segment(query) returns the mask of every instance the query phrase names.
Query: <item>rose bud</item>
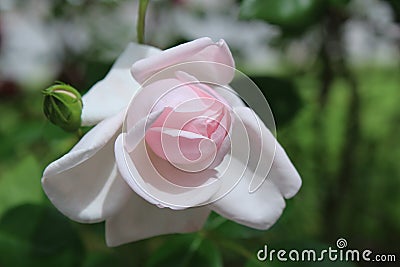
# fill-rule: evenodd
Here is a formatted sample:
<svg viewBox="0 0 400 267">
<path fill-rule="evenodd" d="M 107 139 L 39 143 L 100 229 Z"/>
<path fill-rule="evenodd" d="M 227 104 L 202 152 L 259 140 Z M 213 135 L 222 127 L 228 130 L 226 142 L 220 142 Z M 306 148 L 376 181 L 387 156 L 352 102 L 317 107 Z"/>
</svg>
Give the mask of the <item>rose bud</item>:
<svg viewBox="0 0 400 267">
<path fill-rule="evenodd" d="M 44 100 L 43 109 L 46 116 L 52 123 L 60 127 L 66 131 L 72 132 L 78 130 L 81 125 L 81 119 L 82 109 L 83 105 L 80 93 L 75 89 L 69 85 L 65 84 L 55 84 L 42 91 L 44 95 Z"/>
</svg>

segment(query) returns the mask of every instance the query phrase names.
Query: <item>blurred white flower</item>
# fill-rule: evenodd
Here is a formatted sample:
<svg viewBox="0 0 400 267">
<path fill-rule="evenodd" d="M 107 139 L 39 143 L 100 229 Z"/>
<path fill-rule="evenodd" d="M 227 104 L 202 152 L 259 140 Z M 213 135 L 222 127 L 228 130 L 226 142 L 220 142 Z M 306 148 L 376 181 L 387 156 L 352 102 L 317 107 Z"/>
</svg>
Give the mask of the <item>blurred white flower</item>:
<svg viewBox="0 0 400 267">
<path fill-rule="evenodd" d="M 354 65 L 376 64 L 377 65 L 398 65 L 399 53 L 396 43 L 400 40 L 400 27 L 394 23 L 394 15 L 389 5 L 383 1 L 373 0 L 354 0 L 350 6 L 350 10 L 353 15 L 351 20 L 346 23 L 344 32 L 345 46 L 350 62 Z"/>
<path fill-rule="evenodd" d="M 47 14 L 46 11 L 49 6 L 49 1 L 41 1 L 38 3 L 28 3 L 23 6 L 25 8 L 18 8 L 15 6 L 6 6 L 10 9 L 4 11 L 2 15 L 2 47 L 0 61 L 1 75 L 13 80 L 23 85 L 35 85 L 42 86 L 54 78 L 59 69 L 59 58 L 62 50 L 56 29 L 53 25 L 47 24 L 44 18 Z"/>
<path fill-rule="evenodd" d="M 2 44 L 0 58 L 0 75 L 15 81 L 24 88 L 33 88 L 44 87 L 55 80 L 60 72 L 66 56 L 73 54 L 81 54 L 90 52 L 96 55 L 98 59 L 113 59 L 126 43 L 135 39 L 135 30 L 137 2 L 122 2 L 111 9 L 101 5 L 94 5 L 85 12 L 72 13 L 64 16 L 53 17 L 53 2 L 49 0 L 42 1 L 27 1 L 22 4 L 15 2 L 2 2 L 0 6 L 2 13 L 1 21 L 2 31 Z M 72 5 L 79 7 L 80 3 L 75 1 Z"/>
<path fill-rule="evenodd" d="M 280 51 L 268 44 L 281 33 L 278 28 L 267 24 L 261 21 L 242 21 L 238 20 L 239 7 L 236 2 L 231 0 L 219 1 L 209 1 L 181 0 L 179 5 L 176 5 L 168 10 L 155 12 L 156 10 L 149 11 L 153 16 L 158 18 L 155 22 L 157 27 L 150 22 L 152 31 L 150 39 L 162 46 L 166 44 L 170 44 L 173 40 L 177 40 L 181 39 L 188 40 L 199 38 L 203 36 L 208 36 L 214 39 L 223 39 L 227 41 L 235 52 L 238 64 L 251 72 L 255 72 L 276 70 L 280 64 Z"/>
</svg>

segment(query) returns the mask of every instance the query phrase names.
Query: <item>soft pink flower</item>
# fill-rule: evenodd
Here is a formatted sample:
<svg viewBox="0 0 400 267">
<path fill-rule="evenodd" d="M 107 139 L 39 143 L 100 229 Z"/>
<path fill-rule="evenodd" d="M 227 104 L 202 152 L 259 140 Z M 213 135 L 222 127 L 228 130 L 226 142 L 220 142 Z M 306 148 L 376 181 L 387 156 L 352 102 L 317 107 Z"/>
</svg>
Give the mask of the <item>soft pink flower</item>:
<svg viewBox="0 0 400 267">
<path fill-rule="evenodd" d="M 86 223 L 106 221 L 106 237 L 108 245 L 113 246 L 161 234 L 196 231 L 202 227 L 210 212 L 214 211 L 234 221 L 258 229 L 267 229 L 279 218 L 285 205 L 284 198 L 289 198 L 296 194 L 301 184 L 301 179 L 283 149 L 259 117 L 238 98 L 228 86 L 235 74 L 233 58 L 224 40 L 214 43 L 208 38 L 203 38 L 163 51 L 150 47 L 131 43 L 114 65 L 106 77 L 95 85 L 83 98 L 84 107 L 82 117 L 83 125 L 95 125 L 70 152 L 48 166 L 44 172 L 42 180 L 43 187 L 50 200 L 60 211 L 73 220 Z"/>
</svg>

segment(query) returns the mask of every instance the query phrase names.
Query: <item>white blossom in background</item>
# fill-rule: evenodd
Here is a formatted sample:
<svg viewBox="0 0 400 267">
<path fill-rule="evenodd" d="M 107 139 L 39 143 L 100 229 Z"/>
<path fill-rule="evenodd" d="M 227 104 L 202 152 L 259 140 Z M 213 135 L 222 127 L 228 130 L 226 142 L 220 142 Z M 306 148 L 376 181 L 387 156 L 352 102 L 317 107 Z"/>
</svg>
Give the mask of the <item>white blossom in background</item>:
<svg viewBox="0 0 400 267">
<path fill-rule="evenodd" d="M 37 88 L 44 87 L 55 80 L 60 72 L 67 53 L 74 54 L 92 53 L 99 60 L 111 61 L 127 43 L 136 38 L 135 30 L 137 7 L 137 2 L 123 1 L 113 8 L 106 8 L 100 5 L 95 5 L 86 12 L 66 16 L 52 17 L 53 2 L 48 0 L 41 1 L 26 1 L 20 4 L 16 2 L 2 2 L 0 6 L 2 13 L 1 19 L 2 35 L 2 44 L 0 58 L 0 79 L 10 79 L 15 81 L 25 88 Z M 74 1 L 74 8 L 79 9 L 79 2 Z"/>
<path fill-rule="evenodd" d="M 350 6 L 350 10 L 353 14 L 352 19 L 347 22 L 344 33 L 345 43 L 345 47 L 351 63 L 356 66 L 362 66 L 367 64 L 386 65 L 396 66 L 400 55 L 395 43 L 400 41 L 400 30 L 399 25 L 395 24 L 394 19 L 394 15 L 389 5 L 383 1 L 373 0 L 354 0 Z"/>
<path fill-rule="evenodd" d="M 175 5 L 167 10 L 160 10 L 155 7 L 149 11 L 149 15 L 155 19 L 154 21 L 149 20 L 150 40 L 158 45 L 164 46 L 178 39 L 192 40 L 204 36 L 208 36 L 214 39 L 222 39 L 226 40 L 234 51 L 239 65 L 251 72 L 260 72 L 273 71 L 280 67 L 281 57 L 281 52 L 269 44 L 273 39 L 279 36 L 280 32 L 278 28 L 267 24 L 261 21 L 242 21 L 238 20 L 239 6 L 234 0 L 213 1 L 181 0 Z M 161 4 L 162 0 L 157 2 Z"/>
<path fill-rule="evenodd" d="M 246 22 L 237 20 L 236 16 L 232 14 L 223 15 L 215 13 L 211 13 L 207 14 L 203 17 L 197 17 L 176 9 L 174 18 L 177 29 L 183 36 L 190 40 L 198 38 L 207 35 L 215 39 L 222 38 L 226 40 L 230 43 L 233 50 L 238 51 L 239 59 L 244 67 L 251 70 L 257 70 L 261 69 L 265 71 L 275 70 L 280 64 L 280 55 L 279 50 L 268 45 L 268 43 L 279 35 L 279 29 L 259 21 Z"/>
<path fill-rule="evenodd" d="M 0 52 L 0 79 L 9 79 L 14 80 L 25 88 L 28 83 L 32 87 L 43 87 L 56 79 L 66 55 L 74 54 L 94 57 L 98 60 L 111 61 L 125 45 L 136 38 L 137 1 L 121 1 L 110 7 L 99 1 L 83 12 L 72 12 L 66 16 L 52 17 L 54 2 L 49 0 L 33 1 L 23 1 L 3 0 L 0 2 L 2 35 L 2 48 Z M 146 39 L 150 44 L 165 49 L 180 40 L 190 40 L 209 35 L 214 39 L 226 39 L 235 53 L 239 66 L 249 72 L 273 72 L 280 69 L 285 62 L 303 67 L 314 62 L 320 41 L 316 32 L 312 30 L 301 38 L 292 41 L 284 51 L 272 46 L 270 42 L 279 36 L 279 29 L 261 21 L 238 21 L 239 6 L 236 1 L 230 0 L 213 1 L 209 0 L 179 0 L 171 1 L 155 0 L 150 2 L 146 23 Z M 399 57 L 398 44 L 400 39 L 400 26 L 395 23 L 391 8 L 387 3 L 377 0 L 353 0 L 348 8 L 352 18 L 345 24 L 344 35 L 346 52 L 351 65 L 360 66 L 367 64 L 396 65 Z M 82 0 L 71 0 L 65 5 L 70 5 L 72 10 L 81 8 Z"/>
<path fill-rule="evenodd" d="M 302 36 L 296 39 L 291 40 L 291 41 L 287 46 L 282 56 L 291 65 L 303 70 L 310 66 L 316 62 L 318 58 L 318 53 L 321 47 L 322 39 L 319 27 L 315 27 L 309 30 Z"/>
<path fill-rule="evenodd" d="M 138 1 L 121 1 L 110 9 L 106 6 L 96 5 L 92 7 L 82 16 L 78 17 L 75 27 L 85 27 L 86 35 L 89 39 L 90 43 L 88 48 L 96 50 L 96 55 L 105 60 L 110 61 L 118 56 L 119 52 L 124 48 L 126 44 L 136 39 L 137 2 Z"/>
<path fill-rule="evenodd" d="M 62 52 L 56 28 L 46 22 L 45 18 L 48 14 L 50 1 L 28 2 L 18 9 L 16 5 L 4 4 L 1 5 L 2 11 L 1 21 L 2 27 L 2 47 L 0 57 L 0 75 L 10 79 L 14 80 L 23 85 L 44 85 L 53 79 L 60 68 L 59 63 L 59 59 Z"/>
</svg>

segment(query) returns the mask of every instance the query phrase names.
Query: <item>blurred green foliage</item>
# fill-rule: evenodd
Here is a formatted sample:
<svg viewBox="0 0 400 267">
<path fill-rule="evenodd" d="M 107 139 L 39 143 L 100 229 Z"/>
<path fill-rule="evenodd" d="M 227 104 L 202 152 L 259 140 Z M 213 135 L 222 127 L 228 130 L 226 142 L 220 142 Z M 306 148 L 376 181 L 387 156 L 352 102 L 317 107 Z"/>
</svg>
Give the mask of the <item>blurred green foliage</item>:
<svg viewBox="0 0 400 267">
<path fill-rule="evenodd" d="M 273 113 L 274 117 L 279 118 L 278 127 L 284 126 L 287 123 L 294 119 L 301 108 L 303 104 L 298 88 L 290 78 L 283 77 L 279 77 L 267 76 L 254 76 L 250 77 L 252 81 L 256 84 L 268 101 L 268 102 Z"/>
<path fill-rule="evenodd" d="M 3 266 L 12 266 L 16 267 L 31 266 L 54 266 L 67 267 L 80 266 L 83 260 L 84 252 L 81 241 L 77 233 L 72 227 L 70 223 L 57 211 L 44 205 L 25 204 L 9 210 L 4 214 L 0 222 L 0 264 Z"/>
<path fill-rule="evenodd" d="M 2 214 L 12 207 L 26 203 L 40 203 L 43 199 L 41 187 L 37 180 L 31 178 L 34 176 L 40 177 L 41 173 L 41 167 L 33 155 L 28 154 L 27 156 L 23 158 L 14 166 L 3 173 L 0 182 L 0 214 Z"/>
<path fill-rule="evenodd" d="M 260 19 L 265 21 L 268 23 L 279 26 L 282 30 L 294 33 L 302 33 L 311 26 L 323 19 L 328 9 L 332 8 L 336 8 L 338 9 L 346 7 L 350 0 L 330 0 L 326 1 L 322 0 L 282 0 L 278 1 L 274 0 L 243 0 L 240 9 L 240 18 L 245 19 Z"/>
<path fill-rule="evenodd" d="M 217 247 L 212 241 L 197 234 L 188 234 L 179 236 L 178 236 L 163 244 L 155 251 L 154 256 L 149 258 L 148 262 L 146 263 L 146 267 L 151 267 L 174 266 L 181 267 L 188 266 L 199 267 L 203 266 L 218 267 L 223 266 L 222 257 Z"/>
<path fill-rule="evenodd" d="M 292 30 L 301 30 L 312 24 L 320 15 L 319 11 L 322 1 L 316 0 L 307 1 L 297 0 L 282 0 L 278 1 L 272 0 L 246 0 L 242 2 L 240 13 L 240 17 L 244 19 L 262 19 L 269 23 L 277 25 L 285 29 Z"/>
<path fill-rule="evenodd" d="M 240 17 L 248 20 L 261 19 L 281 28 L 286 39 L 285 31 L 303 34 L 312 26 L 323 28 L 321 42 L 316 61 L 299 72 L 288 66 L 280 76 L 269 74 L 254 76 L 254 81 L 261 89 L 271 105 L 278 127 L 278 139 L 285 148 L 303 178 L 303 187 L 296 197 L 287 201 L 287 207 L 278 222 L 269 231 L 258 231 L 227 220 L 215 214 L 211 215 L 203 230 L 193 234 L 162 236 L 113 248 L 105 247 L 103 224 L 85 225 L 74 223 L 62 215 L 48 202 L 40 187 L 40 179 L 43 168 L 50 162 L 67 152 L 79 139 L 74 135 L 66 133 L 46 121 L 42 111 L 43 100 L 39 88 L 19 88 L 11 94 L 0 94 L 0 267 L 45 266 L 75 267 L 180 266 L 375 266 L 364 262 L 338 262 L 300 263 L 258 262 L 255 254 L 267 243 L 269 247 L 294 249 L 335 247 L 336 240 L 341 237 L 346 238 L 351 248 L 370 249 L 378 253 L 395 254 L 400 261 L 398 251 L 400 236 L 400 170 L 399 166 L 400 154 L 399 136 L 400 130 L 400 82 L 399 67 L 366 66 L 362 67 L 350 66 L 342 49 L 341 30 L 348 14 L 346 8 L 351 1 L 343 0 L 317 1 L 273 0 L 242 0 Z M 82 93 L 105 74 L 111 63 L 98 60 L 94 53 L 79 58 L 73 57 L 67 59 L 58 78 L 81 89 Z M 75 9 L 81 12 L 97 4 L 92 1 L 84 1 L 84 8 L 59 0 L 54 13 L 67 14 Z M 398 2 L 388 0 L 398 18 Z M 105 6 L 115 6 L 118 1 L 101 1 Z"/>
</svg>

